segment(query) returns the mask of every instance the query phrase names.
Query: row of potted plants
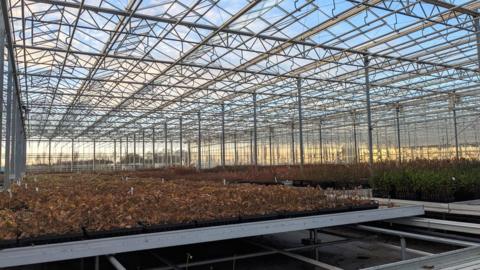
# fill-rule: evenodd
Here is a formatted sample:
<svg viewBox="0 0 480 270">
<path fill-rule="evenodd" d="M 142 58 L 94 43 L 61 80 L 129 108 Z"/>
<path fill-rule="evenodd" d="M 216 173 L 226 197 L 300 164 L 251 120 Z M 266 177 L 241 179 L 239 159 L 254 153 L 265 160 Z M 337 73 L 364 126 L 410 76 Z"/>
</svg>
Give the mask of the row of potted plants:
<svg viewBox="0 0 480 270">
<path fill-rule="evenodd" d="M 453 161 L 451 160 L 414 160 L 402 164 L 390 163 L 381 163 L 376 165 L 371 176 L 370 183 L 376 196 L 404 199 L 443 202 L 447 202 L 478 199 L 480 198 L 480 161 L 464 160 Z"/>
</svg>

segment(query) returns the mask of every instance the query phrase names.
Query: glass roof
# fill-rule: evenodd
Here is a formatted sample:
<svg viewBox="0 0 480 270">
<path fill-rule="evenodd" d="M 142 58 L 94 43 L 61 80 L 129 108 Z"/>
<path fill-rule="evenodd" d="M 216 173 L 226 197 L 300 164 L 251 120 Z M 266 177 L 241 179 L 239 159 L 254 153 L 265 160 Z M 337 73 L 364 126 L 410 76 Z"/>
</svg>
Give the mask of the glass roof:
<svg viewBox="0 0 480 270">
<path fill-rule="evenodd" d="M 471 117 L 476 117 L 480 97 L 479 58 L 480 28 L 478 24 L 480 2 L 475 0 L 427 0 L 419 1 L 373 0 L 297 0 L 235 0 L 10 0 L 8 11 L 22 101 L 27 108 L 27 134 L 29 138 L 116 138 L 154 128 L 167 121 L 174 131 L 182 116 L 184 126 L 195 126 L 197 112 L 201 111 L 204 129 L 219 129 L 220 114 L 224 103 L 227 130 L 246 130 L 252 128 L 253 96 L 255 92 L 259 123 L 285 125 L 294 118 L 298 100 L 298 78 L 300 82 L 304 122 L 327 121 L 331 126 L 341 122 L 353 112 L 360 117 L 359 123 L 366 121 L 366 72 L 367 68 L 371 94 L 372 120 L 392 119 L 391 109 L 400 105 L 406 122 L 425 121 L 424 109 L 430 116 L 441 118 L 448 114 L 453 95 L 459 107 L 476 112 Z"/>
</svg>

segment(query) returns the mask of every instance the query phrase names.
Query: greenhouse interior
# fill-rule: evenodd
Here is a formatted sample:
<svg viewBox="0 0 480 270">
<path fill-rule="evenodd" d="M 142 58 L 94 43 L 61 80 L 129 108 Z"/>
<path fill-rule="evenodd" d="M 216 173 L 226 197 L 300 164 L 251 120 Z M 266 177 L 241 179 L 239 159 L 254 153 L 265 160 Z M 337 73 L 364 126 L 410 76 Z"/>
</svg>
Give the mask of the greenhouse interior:
<svg viewBox="0 0 480 270">
<path fill-rule="evenodd" d="M 480 0 L 1 0 L 0 15 L 0 269 L 103 269 L 107 270 L 200 269 L 329 269 L 480 269 Z"/>
</svg>

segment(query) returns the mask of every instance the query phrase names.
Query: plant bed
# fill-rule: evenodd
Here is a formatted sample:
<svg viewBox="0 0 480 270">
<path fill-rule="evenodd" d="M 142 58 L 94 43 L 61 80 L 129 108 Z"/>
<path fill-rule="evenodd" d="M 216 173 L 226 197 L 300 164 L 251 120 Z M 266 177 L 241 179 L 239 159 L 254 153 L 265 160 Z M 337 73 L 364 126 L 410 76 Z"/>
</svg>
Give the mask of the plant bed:
<svg viewBox="0 0 480 270">
<path fill-rule="evenodd" d="M 143 179 L 148 178 L 162 178 L 172 180 L 206 180 L 223 181 L 224 179 L 230 182 L 248 182 L 252 183 L 257 182 L 264 184 L 271 183 L 284 180 L 310 182 L 312 183 L 307 185 L 313 186 L 320 185 L 324 188 L 330 187 L 335 188 L 347 188 L 352 189 L 361 186 L 368 186 L 369 171 L 366 163 L 359 163 L 357 164 L 311 164 L 305 165 L 302 173 L 300 167 L 296 165 L 257 166 L 256 170 L 253 166 L 235 166 L 217 167 L 198 171 L 192 167 L 171 167 L 155 169 L 144 169 L 136 171 L 125 171 L 120 173 L 126 177 Z M 118 172 L 104 172 L 103 176 L 113 176 L 118 175 Z"/>
<path fill-rule="evenodd" d="M 279 185 L 267 186 L 244 184 L 224 184 L 219 182 L 205 181 L 164 181 L 160 179 L 143 179 L 127 180 L 118 176 L 105 177 L 78 175 L 45 175 L 34 178 L 30 177 L 19 185 L 13 185 L 11 191 L 0 192 L 0 244 L 21 246 L 22 245 L 79 240 L 130 234 L 218 225 L 317 214 L 368 209 L 378 206 L 366 198 L 341 191 L 309 187 L 304 188 L 288 187 Z"/>
</svg>

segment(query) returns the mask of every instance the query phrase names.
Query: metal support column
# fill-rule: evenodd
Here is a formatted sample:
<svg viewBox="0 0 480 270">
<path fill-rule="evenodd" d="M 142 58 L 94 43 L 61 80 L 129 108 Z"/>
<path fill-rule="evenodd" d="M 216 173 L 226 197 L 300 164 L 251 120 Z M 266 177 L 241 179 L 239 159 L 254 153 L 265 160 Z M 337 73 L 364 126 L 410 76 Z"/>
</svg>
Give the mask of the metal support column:
<svg viewBox="0 0 480 270">
<path fill-rule="evenodd" d="M 294 120 L 292 118 L 291 127 L 291 160 L 293 165 L 297 164 L 296 163 L 295 146 L 295 135 L 294 128 L 295 128 L 294 124 Z"/>
<path fill-rule="evenodd" d="M 475 17 L 474 20 L 473 19 L 476 35 L 476 42 L 477 52 L 478 66 L 480 69 L 480 19 L 479 17 Z"/>
<path fill-rule="evenodd" d="M 187 166 L 191 166 L 191 142 L 192 141 L 188 140 L 187 145 Z"/>
<path fill-rule="evenodd" d="M 370 169 L 372 168 L 373 164 L 373 147 L 372 132 L 373 128 L 372 125 L 371 112 L 370 95 L 370 91 L 369 70 L 369 61 L 368 54 L 364 56 L 365 79 L 366 100 L 367 114 L 367 122 L 368 128 L 367 126 L 368 134 L 368 141 L 369 157 L 369 161 L 368 159 Z"/>
<path fill-rule="evenodd" d="M 73 172 L 74 170 L 74 138 L 72 138 L 71 141 L 71 170 L 69 171 Z"/>
<path fill-rule="evenodd" d="M 12 95 L 13 93 L 12 108 L 12 121 L 11 154 L 11 159 L 10 163 L 11 171 L 10 175 L 14 178 L 10 180 L 17 180 L 18 175 L 17 170 L 18 146 L 17 142 L 19 126 L 18 123 L 19 116 L 18 103 L 18 99 L 17 92 L 13 90 Z"/>
<path fill-rule="evenodd" d="M 146 131 L 142 130 L 142 166 L 144 169 L 146 164 L 145 161 L 145 132 Z"/>
<path fill-rule="evenodd" d="M 201 170 L 202 163 L 201 158 L 202 157 L 201 152 L 201 142 L 202 138 L 201 127 L 201 114 L 199 110 L 198 115 L 198 129 L 197 154 L 197 170 Z"/>
<path fill-rule="evenodd" d="M 457 124 L 456 105 L 456 96 L 454 95 L 452 99 L 452 110 L 453 118 L 454 130 L 455 148 L 455 156 L 458 161 L 460 157 L 459 148 L 458 137 Z"/>
<path fill-rule="evenodd" d="M 11 147 L 10 145 L 11 152 L 10 159 L 11 157 L 10 164 L 10 174 L 9 176 L 13 178 L 10 180 L 16 180 L 17 178 L 17 161 L 18 147 L 17 143 L 18 131 L 19 126 L 18 123 L 19 114 L 18 107 L 18 99 L 17 92 L 13 90 L 12 95 L 12 119 L 11 124 L 12 122 L 11 133 Z M 14 79 L 14 83 L 16 82 Z"/>
<path fill-rule="evenodd" d="M 407 260 L 407 255 L 406 248 L 407 250 L 406 243 L 406 239 L 404 237 L 400 237 L 401 254 L 401 260 Z"/>
<path fill-rule="evenodd" d="M 173 141 L 171 138 L 170 140 L 170 156 L 169 163 L 170 165 L 174 165 L 175 161 L 174 160 L 173 143 Z"/>
<path fill-rule="evenodd" d="M 271 167 L 273 164 L 273 156 L 272 141 L 273 131 L 273 127 L 270 127 L 269 130 L 269 162 Z"/>
<path fill-rule="evenodd" d="M 19 129 L 18 130 L 18 142 L 19 144 L 18 161 L 17 165 L 18 163 L 17 179 L 22 179 L 23 175 L 22 166 L 23 168 L 22 162 L 23 164 L 23 155 L 24 139 L 23 141 L 24 135 L 24 131 L 21 118 L 22 116 L 22 109 L 19 109 L 18 124 Z"/>
<path fill-rule="evenodd" d="M 12 66 L 12 59 L 10 58 L 10 54 L 8 54 L 8 58 L 7 91 L 7 97 L 6 104 L 7 102 L 6 111 L 6 126 L 5 157 L 5 164 L 4 185 L 4 189 L 8 189 L 10 185 L 10 160 L 11 144 L 10 137 L 11 139 L 11 134 L 12 98 L 13 83 Z M 49 156 L 49 169 L 51 169 L 50 164 L 50 153 Z M 3 80 L 3 75 L 2 78 Z"/>
<path fill-rule="evenodd" d="M 225 107 L 223 102 L 221 105 L 221 145 L 221 165 L 224 169 L 225 165 Z"/>
<path fill-rule="evenodd" d="M 4 62 L 5 34 L 5 30 L 3 24 L 3 20 L 1 20 L 0 25 L 0 79 L 0 157 L 2 156 L 2 152 L 3 128 L 3 109 L 4 83 Z M 2 158 L 0 158 L 0 169 L 2 166 Z"/>
<path fill-rule="evenodd" d="M 164 167 L 167 167 L 168 165 L 168 139 L 167 126 L 167 122 L 165 119 L 164 126 L 164 154 L 163 163 Z"/>
<path fill-rule="evenodd" d="M 52 171 L 51 155 L 51 138 L 49 138 L 48 143 L 48 159 L 49 171 Z M 10 147 L 9 148 L 10 150 Z M 10 162 L 9 163 L 10 165 Z"/>
<path fill-rule="evenodd" d="M 253 100 L 253 146 L 253 166 L 255 167 L 255 171 L 256 170 L 258 163 L 257 155 L 258 153 L 257 131 L 257 98 L 256 93 L 254 93 L 252 94 Z"/>
<path fill-rule="evenodd" d="M 122 163 L 123 165 L 122 158 L 122 138 L 120 138 L 119 141 L 119 160 L 120 168 L 122 168 Z"/>
<path fill-rule="evenodd" d="M 95 171 L 95 167 L 96 153 L 96 141 L 94 138 L 93 143 L 93 159 L 92 166 L 92 170 Z"/>
<path fill-rule="evenodd" d="M 208 137 L 207 140 L 207 168 L 211 168 L 211 143 L 212 141 L 210 137 Z"/>
<path fill-rule="evenodd" d="M 115 138 L 113 142 L 114 144 L 113 159 L 113 170 L 116 170 L 117 164 L 117 149 L 116 140 Z"/>
<path fill-rule="evenodd" d="M 99 256 L 95 256 L 94 265 L 94 270 L 100 270 L 100 258 Z"/>
<path fill-rule="evenodd" d="M 136 147 L 136 143 L 137 143 L 136 139 L 136 135 L 134 132 L 133 137 L 133 167 L 135 171 L 137 169 L 137 165 L 136 154 L 137 156 Z"/>
<path fill-rule="evenodd" d="M 323 146 L 322 129 L 322 122 L 320 119 L 319 126 L 319 148 L 320 156 L 319 154 L 320 159 L 320 163 L 323 164 Z"/>
<path fill-rule="evenodd" d="M 155 168 L 155 129 L 153 126 L 152 131 L 152 167 Z"/>
<path fill-rule="evenodd" d="M 358 158 L 358 149 L 357 136 L 357 132 L 356 127 L 357 129 L 356 120 L 356 113 L 354 110 L 352 113 L 353 125 L 353 129 L 354 153 L 354 162 L 357 163 L 358 163 L 359 159 Z"/>
<path fill-rule="evenodd" d="M 128 135 L 126 138 L 126 163 L 127 168 L 129 168 L 130 163 L 129 150 L 129 146 Z"/>
<path fill-rule="evenodd" d="M 249 145 L 250 162 L 251 166 L 253 163 L 253 130 L 250 130 Z"/>
<path fill-rule="evenodd" d="M 301 79 L 297 77 L 297 85 L 298 105 L 298 112 L 299 122 L 298 126 L 299 130 L 299 137 L 300 157 L 300 171 L 303 176 L 304 156 L 303 133 L 303 116 L 302 107 L 301 86 Z"/>
<path fill-rule="evenodd" d="M 237 140 L 237 134 L 238 133 L 234 132 L 234 165 L 237 166 L 238 164 L 238 157 Z"/>
<path fill-rule="evenodd" d="M 400 120 L 399 116 L 400 112 L 400 105 L 397 104 L 396 108 L 396 124 L 397 142 L 398 159 L 398 163 L 401 163 L 402 161 L 401 143 L 400 124 Z"/>
<path fill-rule="evenodd" d="M 179 152 L 180 158 L 179 165 L 182 166 L 183 166 L 183 132 L 183 123 L 182 116 L 180 116 L 179 123 Z"/>
</svg>

